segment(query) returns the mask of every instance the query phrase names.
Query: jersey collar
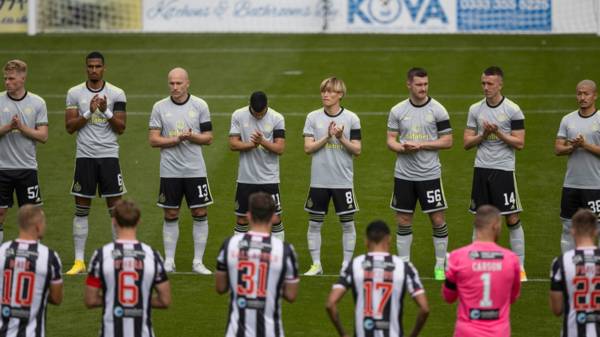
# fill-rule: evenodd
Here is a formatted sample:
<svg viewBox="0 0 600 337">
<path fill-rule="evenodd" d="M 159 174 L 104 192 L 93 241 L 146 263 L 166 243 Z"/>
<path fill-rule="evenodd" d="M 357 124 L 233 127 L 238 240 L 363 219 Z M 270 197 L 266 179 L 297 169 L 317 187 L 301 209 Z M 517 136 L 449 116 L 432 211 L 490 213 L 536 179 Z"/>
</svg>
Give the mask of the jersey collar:
<svg viewBox="0 0 600 337">
<path fill-rule="evenodd" d="M 581 110 L 579 108 L 578 113 L 579 117 L 580 117 L 584 119 L 590 118 L 590 117 L 594 116 L 597 112 L 599 110 L 595 110 L 592 114 L 588 116 L 584 116 L 581 114 Z"/>
<path fill-rule="evenodd" d="M 86 87 L 90 92 L 95 93 L 101 92 L 105 87 L 106 85 L 106 81 L 102 80 L 103 82 L 102 87 L 98 89 L 93 89 L 88 85 L 88 81 L 85 82 L 86 86 Z"/>
<path fill-rule="evenodd" d="M 185 105 L 189 100 L 191 96 L 192 95 L 188 93 L 188 95 L 185 101 L 181 103 L 175 102 L 177 101 L 173 100 L 173 97 L 171 96 L 169 96 L 172 103 L 176 104 L 177 105 Z"/>
<path fill-rule="evenodd" d="M 504 101 L 505 100 L 505 96 L 502 96 L 502 98 L 499 103 L 493 106 L 489 104 L 489 101 L 488 103 L 487 98 L 485 99 L 486 105 L 490 108 L 496 108 L 500 106 Z"/>
<path fill-rule="evenodd" d="M 25 94 L 20 98 L 15 98 L 11 96 L 10 95 L 7 90 L 6 94 L 11 100 L 16 101 L 21 101 L 25 99 L 26 96 L 27 98 L 28 92 L 29 91 L 25 91 Z"/>
<path fill-rule="evenodd" d="M 410 98 L 409 99 L 410 104 L 414 107 L 419 108 L 423 107 L 430 103 L 431 99 L 432 98 L 428 96 L 428 98 L 425 103 L 424 103 L 420 105 L 414 104 Z"/>
<path fill-rule="evenodd" d="M 329 115 L 325 110 L 325 108 L 323 108 L 323 111 L 326 116 L 330 117 L 334 118 L 332 117 L 337 117 L 342 114 L 345 109 L 343 106 L 340 106 L 341 109 L 340 110 L 337 114 L 333 115 Z"/>
</svg>

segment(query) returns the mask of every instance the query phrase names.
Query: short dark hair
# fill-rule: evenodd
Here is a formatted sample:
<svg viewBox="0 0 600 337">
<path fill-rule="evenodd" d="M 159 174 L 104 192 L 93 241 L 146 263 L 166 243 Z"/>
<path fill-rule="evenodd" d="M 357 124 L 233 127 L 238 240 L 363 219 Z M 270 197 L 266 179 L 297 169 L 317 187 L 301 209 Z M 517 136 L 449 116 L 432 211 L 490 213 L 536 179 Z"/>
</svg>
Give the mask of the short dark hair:
<svg viewBox="0 0 600 337">
<path fill-rule="evenodd" d="M 412 81 L 414 77 L 426 77 L 428 76 L 427 72 L 424 68 L 416 67 L 412 67 L 407 73 L 407 77 L 408 81 Z"/>
<path fill-rule="evenodd" d="M 139 222 L 141 212 L 139 208 L 135 202 L 130 200 L 121 199 L 116 202 L 114 206 L 112 211 L 112 215 L 115 219 L 118 226 L 125 228 L 132 228 L 136 227 Z"/>
<path fill-rule="evenodd" d="M 475 217 L 475 227 L 478 229 L 482 229 L 487 227 L 495 222 L 499 218 L 501 214 L 499 210 L 495 207 L 491 205 L 483 205 L 478 208 L 477 209 Z"/>
<path fill-rule="evenodd" d="M 486 68 L 483 73 L 487 76 L 491 76 L 496 75 L 500 77 L 501 78 L 503 78 L 503 71 L 500 67 L 496 66 L 491 66 L 487 68 Z"/>
<path fill-rule="evenodd" d="M 384 221 L 380 220 L 375 220 L 368 225 L 366 231 L 367 240 L 376 244 L 382 242 L 386 237 L 390 235 L 390 230 L 388 226 Z"/>
<path fill-rule="evenodd" d="M 276 208 L 275 203 L 272 196 L 264 192 L 259 192 L 249 195 L 249 210 L 251 219 L 256 222 L 265 223 L 270 221 L 274 213 Z"/>
<path fill-rule="evenodd" d="M 90 59 L 101 59 L 102 61 L 102 65 L 105 62 L 103 54 L 102 54 L 98 51 L 94 51 L 90 53 L 86 56 L 86 62 Z"/>
<path fill-rule="evenodd" d="M 264 110 L 266 108 L 268 103 L 266 94 L 264 92 L 260 91 L 256 91 L 251 94 L 250 101 L 250 106 L 253 112 L 260 112 Z"/>
<path fill-rule="evenodd" d="M 576 235 L 585 236 L 594 236 L 595 232 L 597 228 L 598 218 L 594 213 L 587 209 L 579 209 L 572 218 L 572 227 L 574 230 Z"/>
</svg>

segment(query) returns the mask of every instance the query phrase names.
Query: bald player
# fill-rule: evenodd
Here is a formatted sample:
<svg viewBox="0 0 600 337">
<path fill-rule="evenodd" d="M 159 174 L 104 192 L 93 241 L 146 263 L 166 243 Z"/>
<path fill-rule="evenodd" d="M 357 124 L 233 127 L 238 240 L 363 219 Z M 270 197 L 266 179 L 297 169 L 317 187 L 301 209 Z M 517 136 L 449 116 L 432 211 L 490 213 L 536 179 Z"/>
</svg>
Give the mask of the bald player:
<svg viewBox="0 0 600 337">
<path fill-rule="evenodd" d="M 579 109 L 568 114 L 562 118 L 555 143 L 555 153 L 559 156 L 568 155 L 567 169 L 564 180 L 561 199 L 561 211 L 560 216 L 563 227 L 561 238 L 561 249 L 563 253 L 574 248 L 574 242 L 570 232 L 571 228 L 571 219 L 579 208 L 588 208 L 596 215 L 600 215 L 600 157 L 600 119 L 595 104 L 597 97 L 597 87 L 595 82 L 591 80 L 583 80 L 576 85 L 576 96 Z"/>
<path fill-rule="evenodd" d="M 173 68 L 168 75 L 168 84 L 171 95 L 154 104 L 149 124 L 149 142 L 152 147 L 160 148 L 160 191 L 157 205 L 164 209 L 163 237 L 165 252 L 165 271 L 170 272 L 175 271 L 175 253 L 179 232 L 179 213 L 183 196 L 185 197 L 193 219 L 194 257 L 192 267 L 194 272 L 205 275 L 212 274 L 202 262 L 208 235 L 207 206 L 213 203 L 207 178 L 207 172 L 202 153 L 202 146 L 211 144 L 213 139 L 209 108 L 205 101 L 189 93 L 190 80 L 187 71 L 182 68 Z"/>
</svg>

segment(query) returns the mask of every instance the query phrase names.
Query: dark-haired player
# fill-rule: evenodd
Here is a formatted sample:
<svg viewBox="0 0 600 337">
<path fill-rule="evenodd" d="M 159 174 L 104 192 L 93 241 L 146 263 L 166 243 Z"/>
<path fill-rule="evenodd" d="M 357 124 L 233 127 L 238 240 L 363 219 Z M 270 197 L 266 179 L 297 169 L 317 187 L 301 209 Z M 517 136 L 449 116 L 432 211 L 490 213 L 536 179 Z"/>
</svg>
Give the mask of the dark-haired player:
<svg viewBox="0 0 600 337">
<path fill-rule="evenodd" d="M 231 291 L 229 310 L 229 315 L 226 331 L 226 337 L 269 337 L 284 336 L 281 311 L 281 297 L 291 303 L 296 299 L 298 288 L 298 269 L 296 255 L 292 246 L 275 237 L 271 233 L 272 224 L 275 217 L 276 205 L 271 195 L 264 192 L 257 192 L 250 196 L 247 217 L 249 221 L 249 232 L 238 234 L 226 239 L 221 248 L 217 259 L 216 290 L 220 295 Z"/>
<path fill-rule="evenodd" d="M 418 307 L 418 311 L 416 321 L 410 336 L 416 337 L 424 326 L 429 312 L 429 308 L 423 287 L 416 270 L 411 263 L 389 253 L 390 239 L 390 231 L 386 223 L 382 221 L 374 221 L 367 226 L 366 235 L 366 241 L 368 253 L 354 258 L 342 273 L 339 280 L 333 287 L 327 301 L 327 311 L 340 337 L 348 337 L 344 330 L 339 317 L 337 305 L 347 291 L 351 290 L 354 294 L 355 304 L 354 316 L 356 337 L 379 336 L 398 337 L 405 336 L 402 323 L 403 299 L 405 295 L 411 296 Z"/>
<path fill-rule="evenodd" d="M 88 220 L 92 199 L 97 194 L 101 197 L 106 198 L 106 203 L 109 213 L 114 205 L 126 191 L 124 184 L 119 162 L 119 145 L 117 141 L 119 135 L 123 134 L 126 126 L 126 98 L 123 90 L 107 82 L 103 78 L 106 69 L 104 57 L 99 51 L 89 53 L 86 57 L 87 80 L 80 84 L 69 89 L 66 100 L 65 124 L 67 132 L 71 134 L 77 132 L 76 145 L 76 156 L 75 171 L 71 191 L 75 198 L 75 215 L 73 221 L 73 232 L 75 256 L 74 264 L 66 275 L 72 275 L 85 272 L 84 254 L 89 225 Z"/>
<path fill-rule="evenodd" d="M 264 92 L 258 91 L 251 94 L 249 105 L 235 111 L 232 116 L 229 137 L 229 142 L 231 150 L 240 152 L 235 202 L 235 213 L 237 217 L 235 232 L 244 233 L 248 231 L 248 220 L 246 216 L 248 209 L 248 198 L 250 194 L 261 191 L 270 194 L 274 199 L 276 206 L 276 218 L 273 222 L 272 234 L 282 240 L 284 239 L 284 229 L 281 219 L 281 210 L 279 181 L 279 157 L 285 149 L 285 124 L 284 117 L 268 105 L 267 97 Z"/>
<path fill-rule="evenodd" d="M 481 84 L 485 98 L 470 106 L 463 140 L 465 149 L 477 148 L 474 166 L 470 211 L 474 214 L 481 205 L 488 204 L 495 206 L 505 217 L 509 232 L 511 249 L 519 256 L 521 265 L 521 280 L 526 282 L 527 278 L 524 267 L 525 253 L 525 237 L 519 214 L 522 210 L 515 174 L 515 150 L 523 149 L 525 142 L 525 117 L 519 106 L 504 96 L 502 92 L 504 75 L 502 69 L 496 66 L 486 68 L 481 76 Z"/>
<path fill-rule="evenodd" d="M 433 240 L 435 255 L 434 279 L 444 280 L 444 265 L 448 243 L 448 229 L 443 211 L 447 208 L 441 176 L 441 165 L 439 159 L 438 150 L 451 148 L 452 144 L 452 131 L 447 110 L 437 101 L 428 95 L 429 80 L 427 72 L 421 68 L 412 68 L 408 71 L 406 84 L 409 90 L 409 98 L 399 103 L 391 109 L 388 120 L 387 144 L 389 149 L 397 154 L 394 176 L 394 189 L 390 206 L 396 212 L 397 230 L 396 242 L 398 254 L 405 261 L 410 260 L 410 252 L 412 241 L 412 221 L 417 199 L 423 212 L 428 214 L 433 227 Z"/>
<path fill-rule="evenodd" d="M 170 287 L 160 254 L 150 246 L 137 240 L 136 235 L 141 215 L 140 210 L 134 202 L 127 200 L 120 200 L 115 203 L 113 211 L 113 224 L 117 237 L 115 241 L 107 244 L 95 251 L 90 263 L 89 273 L 86 280 L 84 303 L 89 308 L 102 307 L 102 322 L 100 336 L 127 337 L 143 337 L 154 336 L 151 314 L 151 308 L 167 308 L 171 302 L 171 294 Z"/>
</svg>

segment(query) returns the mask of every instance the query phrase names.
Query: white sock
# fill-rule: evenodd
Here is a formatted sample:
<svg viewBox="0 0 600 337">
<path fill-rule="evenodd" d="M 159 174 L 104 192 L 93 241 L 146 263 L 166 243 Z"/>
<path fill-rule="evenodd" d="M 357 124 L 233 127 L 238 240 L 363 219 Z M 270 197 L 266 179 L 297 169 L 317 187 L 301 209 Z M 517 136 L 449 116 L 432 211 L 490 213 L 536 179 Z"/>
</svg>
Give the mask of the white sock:
<svg viewBox="0 0 600 337">
<path fill-rule="evenodd" d="M 0 242 L 1 244 L 4 240 L 3 241 L 4 235 L 4 231 L 3 226 L 4 226 L 1 222 L 0 224 Z"/>
<path fill-rule="evenodd" d="M 402 260 L 406 261 L 410 261 L 410 255 L 413 236 L 412 231 L 412 225 L 411 224 L 407 225 L 398 225 L 398 229 L 396 237 L 397 254 Z"/>
<path fill-rule="evenodd" d="M 436 264 L 435 265 L 436 268 L 443 268 L 445 264 L 446 254 L 447 254 L 448 238 L 448 229 L 447 224 L 444 223 L 442 226 L 433 228 L 433 240 L 435 255 Z"/>
<path fill-rule="evenodd" d="M 206 246 L 208 235 L 209 229 L 206 215 L 201 217 L 193 217 L 193 230 L 194 252 L 194 262 L 202 262 Z"/>
<path fill-rule="evenodd" d="M 272 229 L 272 235 L 282 241 L 284 241 L 285 237 L 284 227 L 282 222 L 278 222 L 280 223 L 273 224 Z"/>
<path fill-rule="evenodd" d="M 321 264 L 320 258 L 321 238 L 321 228 L 324 222 L 316 222 L 311 220 L 309 223 L 307 235 L 309 251 L 312 259 L 313 264 Z"/>
<path fill-rule="evenodd" d="M 575 247 L 574 241 L 570 231 L 572 224 L 571 219 L 565 219 L 561 218 L 562 224 L 561 242 L 560 240 L 561 248 L 561 252 L 564 253 L 569 250 L 574 249 Z"/>
<path fill-rule="evenodd" d="M 519 257 L 521 265 L 524 266 L 525 256 L 525 238 L 524 233 L 520 219 L 516 224 L 508 226 L 509 230 L 509 239 L 512 251 Z"/>
<path fill-rule="evenodd" d="M 85 246 L 88 234 L 89 227 L 88 220 L 88 216 L 75 216 L 73 220 L 73 234 L 75 254 L 75 260 L 84 260 Z"/>
<path fill-rule="evenodd" d="M 354 221 L 349 221 L 347 222 L 341 222 L 342 226 L 343 236 L 342 235 L 343 243 L 343 259 L 344 263 L 348 263 L 352 258 L 355 247 L 356 241 L 356 234 L 355 225 Z"/>
<path fill-rule="evenodd" d="M 115 228 L 112 223 L 112 213 L 114 209 L 114 207 L 110 207 L 112 208 L 108 208 L 109 217 L 111 218 L 111 226 L 110 224 L 112 235 L 113 241 L 117 240 L 117 233 Z"/>
<path fill-rule="evenodd" d="M 165 252 L 165 259 L 174 260 L 175 254 L 179 233 L 178 218 L 172 219 L 174 220 L 169 220 L 165 219 L 163 225 L 163 241 Z"/>
</svg>

